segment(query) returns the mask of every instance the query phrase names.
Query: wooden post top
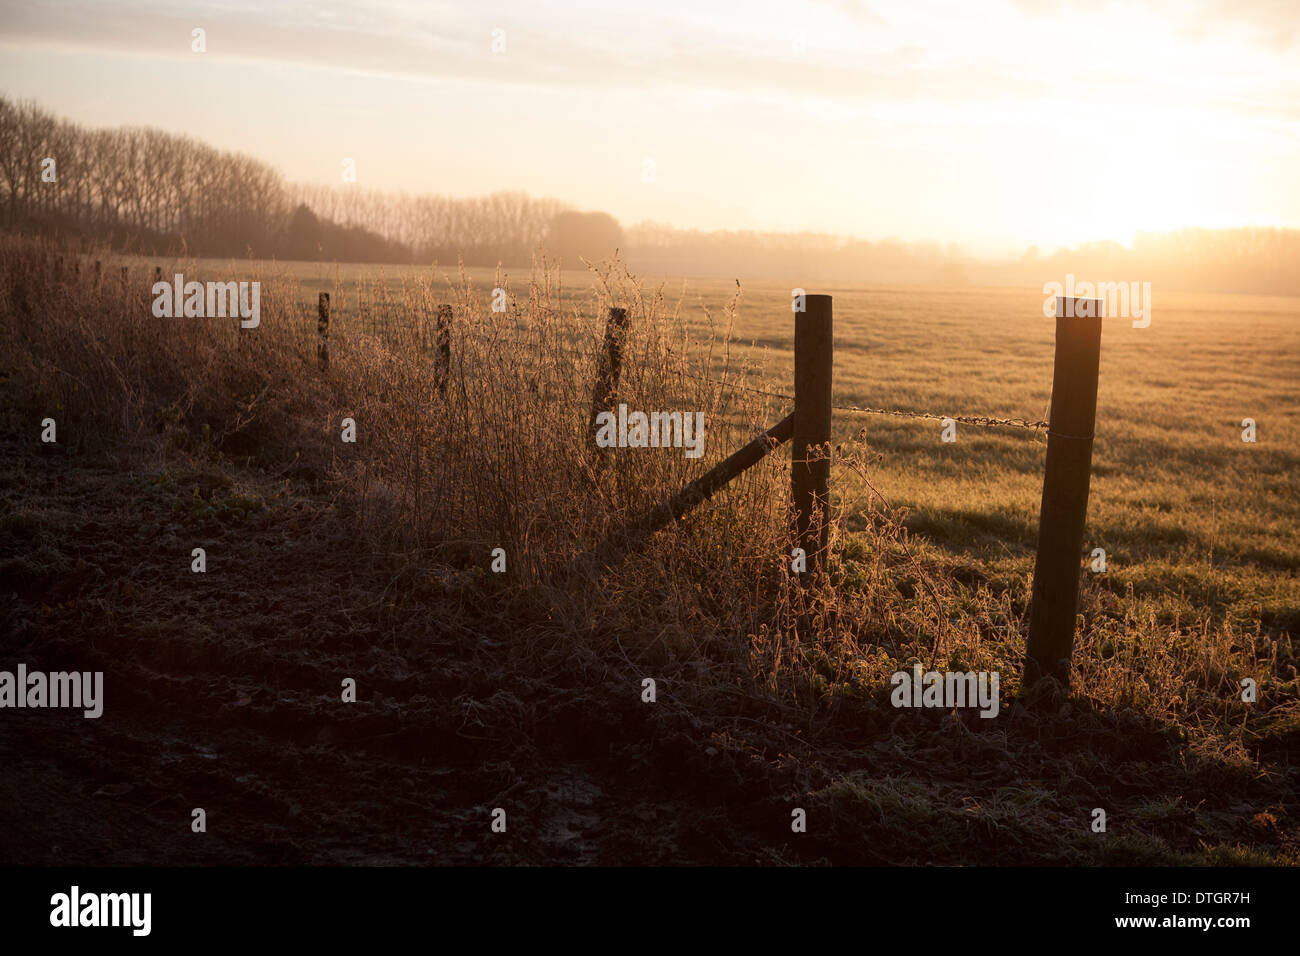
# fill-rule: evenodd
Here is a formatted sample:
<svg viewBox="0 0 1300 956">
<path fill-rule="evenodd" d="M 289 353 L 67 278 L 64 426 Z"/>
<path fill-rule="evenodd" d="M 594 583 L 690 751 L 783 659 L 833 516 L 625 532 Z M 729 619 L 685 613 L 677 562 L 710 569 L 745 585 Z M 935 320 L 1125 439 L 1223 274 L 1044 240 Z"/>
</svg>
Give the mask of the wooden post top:
<svg viewBox="0 0 1300 956">
<path fill-rule="evenodd" d="M 1105 314 L 1105 299 L 1057 296 L 1056 301 L 1056 318 L 1102 318 Z"/>
</svg>

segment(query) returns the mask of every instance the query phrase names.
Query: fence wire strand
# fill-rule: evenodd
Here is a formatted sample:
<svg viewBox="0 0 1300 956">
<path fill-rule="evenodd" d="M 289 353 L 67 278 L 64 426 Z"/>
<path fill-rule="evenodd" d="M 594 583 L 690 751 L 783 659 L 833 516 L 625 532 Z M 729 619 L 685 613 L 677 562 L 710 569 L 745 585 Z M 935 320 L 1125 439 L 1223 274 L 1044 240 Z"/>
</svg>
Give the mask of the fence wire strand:
<svg viewBox="0 0 1300 956">
<path fill-rule="evenodd" d="M 910 420 L 943 421 L 948 420 L 977 427 L 1013 427 L 1036 431 L 1050 428 L 1048 421 L 1015 417 L 997 418 L 991 416 L 942 414 L 909 410 L 832 403 L 832 410 L 899 418 Z M 501 334 L 488 335 L 481 332 L 473 332 L 468 336 L 480 343 L 490 345 L 505 344 L 517 346 L 540 347 L 544 345 L 550 350 L 576 356 L 593 357 L 590 351 L 581 347 L 560 345 L 556 343 L 544 343 L 530 337 Z M 726 389 L 737 389 L 790 403 L 795 400 L 792 394 L 765 389 L 732 381 L 722 381 L 709 376 L 669 368 L 671 374 L 692 379 Z M 527 329 L 516 327 L 508 331 L 526 333 Z"/>
<path fill-rule="evenodd" d="M 834 410 L 920 420 L 952 421 L 982 427 L 1017 427 L 1035 430 L 1048 428 L 1049 422 L 1040 420 L 1034 421 L 1022 418 L 996 418 L 985 416 L 946 415 L 897 409 L 878 408 L 865 406 L 832 404 Z M 709 377 L 673 370 L 675 374 L 711 383 L 723 388 L 735 388 L 793 403 L 794 395 L 767 390 L 732 382 L 723 382 Z"/>
</svg>

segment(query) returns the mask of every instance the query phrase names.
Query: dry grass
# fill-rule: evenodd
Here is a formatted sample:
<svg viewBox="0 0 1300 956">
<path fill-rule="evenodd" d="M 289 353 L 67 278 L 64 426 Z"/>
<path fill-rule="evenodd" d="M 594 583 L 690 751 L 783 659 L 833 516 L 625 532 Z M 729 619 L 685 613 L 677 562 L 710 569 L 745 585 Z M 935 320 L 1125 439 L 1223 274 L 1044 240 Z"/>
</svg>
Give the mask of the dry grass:
<svg viewBox="0 0 1300 956">
<path fill-rule="evenodd" d="M 734 450 L 779 416 L 777 403 L 733 385 L 761 378 L 763 353 L 737 346 L 737 298 L 729 298 L 701 321 L 611 263 L 593 271 L 589 292 L 559 289 L 560 276 L 540 262 L 525 287 L 508 286 L 509 311 L 495 314 L 485 288 L 463 273 L 444 283 L 427 274 L 337 286 L 329 372 L 316 368 L 316 316 L 289 270 L 251 261 L 220 278 L 262 281 L 262 327 L 242 335 L 231 319 L 154 319 L 149 310 L 150 275 L 138 268 L 124 289 L 112 265 L 103 287 L 54 279 L 59 256 L 66 280 L 72 258 L 55 249 L 7 240 L 0 249 L 0 347 L 5 358 L 7 413 L 31 433 L 46 414 L 58 421 L 60 442 L 131 461 L 184 458 L 227 469 L 249 466 L 334 497 L 356 521 L 358 561 L 388 561 L 395 582 L 435 582 L 440 599 L 423 612 L 481 634 L 489 621 L 517 673 L 636 689 L 645 675 L 660 680 L 663 710 L 691 723 L 707 718 L 725 752 L 804 755 L 794 779 L 815 800 L 868 817 L 907 806 L 958 839 L 968 817 L 935 803 L 951 783 L 913 800 L 908 784 L 871 782 L 829 757 L 866 745 L 922 775 L 925 760 L 986 751 L 1014 785 L 1046 805 L 1038 824 L 1079 813 L 1078 800 L 1126 799 L 1074 793 L 1068 779 L 1102 773 L 1139 751 L 1164 769 L 1145 794 L 1286 791 L 1296 750 L 1296 660 L 1290 629 L 1220 613 L 1170 618 L 1163 595 L 1087 581 L 1075 665 L 1076 697 L 1050 716 L 1029 716 L 1009 704 L 1017 690 L 1029 593 L 1025 561 L 982 563 L 974 549 L 927 541 L 909 508 L 925 496 L 919 485 L 886 505 L 864 490 L 892 474 L 879 445 L 848 437 L 837 451 L 838 498 L 831 574 L 802 588 L 788 574 L 788 455 L 776 455 L 739 479 L 686 521 L 630 549 L 618 567 L 573 577 L 573 558 Z M 703 410 L 708 427 L 705 459 L 693 463 L 678 451 L 622 450 L 597 454 L 586 431 L 605 308 L 627 306 L 632 317 L 618 399 L 635 409 Z M 998 721 L 946 719 L 888 708 L 889 675 L 914 661 L 943 670 L 1000 671 L 1005 711 Z M 1132 858 L 1188 861 L 1186 854 L 1231 855 L 1241 835 L 1229 828 L 1164 832 L 1170 814 L 1150 811 Z M 435 360 L 434 305 L 452 302 L 451 369 L 443 396 Z M 1023 799 L 1002 793 L 970 826 L 998 829 L 1026 811 Z M 1270 805 L 1286 838 L 1262 858 L 1290 859 L 1297 832 L 1293 797 Z M 1037 748 L 1059 760 L 1059 785 L 1047 787 Z M 1057 855 L 1101 861 L 1073 834 Z M 1239 680 L 1258 680 L 1259 703 L 1240 701 Z M 498 546 L 507 554 L 507 574 L 487 570 Z M 346 417 L 356 420 L 357 443 L 339 440 Z M 205 266 L 190 262 L 176 268 L 194 279 Z M 977 402 L 977 412 L 1025 414 Z"/>
</svg>

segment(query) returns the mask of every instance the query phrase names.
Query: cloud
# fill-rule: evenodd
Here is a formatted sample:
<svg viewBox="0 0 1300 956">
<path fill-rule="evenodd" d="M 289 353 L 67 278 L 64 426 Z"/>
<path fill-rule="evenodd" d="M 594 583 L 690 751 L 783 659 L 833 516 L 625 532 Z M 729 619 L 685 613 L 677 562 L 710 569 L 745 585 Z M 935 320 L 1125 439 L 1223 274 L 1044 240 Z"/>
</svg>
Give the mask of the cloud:
<svg viewBox="0 0 1300 956">
<path fill-rule="evenodd" d="M 400 0 L 347 0 L 301 4 L 201 3 L 182 12 L 157 0 L 131 0 L 110 7 L 82 0 L 58 5 L 20 0 L 9 4 L 2 35 L 32 43 L 115 51 L 156 59 L 190 58 L 190 30 L 199 25 L 207 31 L 208 56 L 306 65 L 328 69 L 470 83 L 576 90 L 652 90 L 685 96 L 731 93 L 788 102 L 809 98 L 869 108 L 881 104 L 934 104 L 1001 109 L 1017 101 L 1078 100 L 1124 107 L 1139 94 L 1145 102 L 1177 104 L 1189 94 L 1177 84 L 1134 75 L 1142 66 L 1140 42 L 1128 62 L 1105 63 L 1104 54 L 1122 40 L 1134 45 L 1132 7 L 1116 11 L 1066 0 L 1013 0 L 1012 5 L 972 10 L 963 4 L 922 2 L 891 8 L 888 22 L 873 5 L 847 0 L 822 0 L 808 5 L 702 4 L 688 0 L 668 0 L 614 17 L 596 0 L 480 6 Z M 1189 21 L 1184 0 L 1139 2 L 1143 24 L 1166 33 L 1178 29 L 1198 44 L 1199 68 L 1209 78 L 1224 70 L 1224 82 L 1196 94 L 1206 103 L 1289 121 L 1295 116 L 1296 80 L 1293 68 L 1285 81 L 1242 83 L 1239 69 L 1204 54 L 1220 34 L 1276 47 L 1300 25 L 1300 5 L 1288 0 L 1201 0 L 1199 17 Z M 506 53 L 492 53 L 493 29 L 505 30 Z M 1097 9 L 1122 17 L 1113 28 Z M 1090 54 L 1062 57 L 1061 46 Z"/>
</svg>

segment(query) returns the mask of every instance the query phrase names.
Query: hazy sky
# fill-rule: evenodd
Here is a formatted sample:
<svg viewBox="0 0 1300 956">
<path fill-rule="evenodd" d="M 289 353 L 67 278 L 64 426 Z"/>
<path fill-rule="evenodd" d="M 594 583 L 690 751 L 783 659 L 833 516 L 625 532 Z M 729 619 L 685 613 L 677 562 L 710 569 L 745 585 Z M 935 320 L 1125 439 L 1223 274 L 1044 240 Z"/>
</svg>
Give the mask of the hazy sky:
<svg viewBox="0 0 1300 956">
<path fill-rule="evenodd" d="M 0 90 L 90 125 L 149 124 L 271 161 L 292 181 L 339 182 L 342 157 L 354 157 L 361 186 L 464 196 L 511 188 L 610 212 L 626 224 L 649 219 L 686 227 L 830 231 L 866 237 L 955 240 L 979 252 L 1109 237 L 1129 242 L 1135 230 L 1254 224 L 1300 227 L 1300 0 L 1126 0 L 1118 2 L 927 0 L 779 2 L 528 0 L 179 3 L 0 0 Z M 190 52 L 194 27 L 206 29 L 207 53 Z M 504 31 L 505 50 L 493 52 L 494 30 Z"/>
</svg>

